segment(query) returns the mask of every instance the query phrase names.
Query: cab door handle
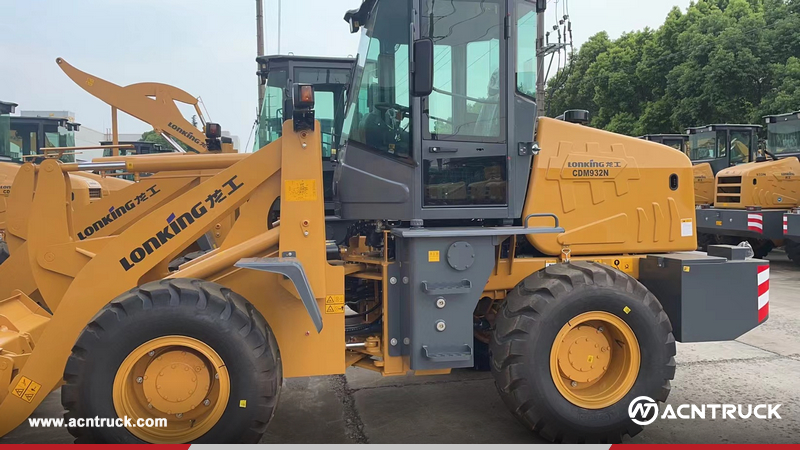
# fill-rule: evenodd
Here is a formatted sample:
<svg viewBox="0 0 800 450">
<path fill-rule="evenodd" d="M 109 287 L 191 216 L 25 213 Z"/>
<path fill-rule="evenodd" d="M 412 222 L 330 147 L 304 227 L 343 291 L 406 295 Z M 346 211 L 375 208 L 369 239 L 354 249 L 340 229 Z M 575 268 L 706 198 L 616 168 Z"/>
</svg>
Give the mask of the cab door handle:
<svg viewBox="0 0 800 450">
<path fill-rule="evenodd" d="M 452 147 L 448 148 L 442 147 L 429 147 L 429 152 L 432 153 L 454 153 L 458 152 L 458 148 L 454 148 Z"/>
</svg>

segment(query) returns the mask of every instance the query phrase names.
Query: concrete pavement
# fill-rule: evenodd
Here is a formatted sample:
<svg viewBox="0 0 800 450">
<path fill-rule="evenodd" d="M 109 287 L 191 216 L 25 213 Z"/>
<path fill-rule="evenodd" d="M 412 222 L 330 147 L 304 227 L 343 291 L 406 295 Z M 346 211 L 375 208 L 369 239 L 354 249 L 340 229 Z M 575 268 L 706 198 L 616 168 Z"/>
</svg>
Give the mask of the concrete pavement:
<svg viewBox="0 0 800 450">
<path fill-rule="evenodd" d="M 346 375 L 286 380 L 277 412 L 262 443 L 538 443 L 543 441 L 517 423 L 498 396 L 489 373 L 461 370 L 445 376 L 384 378 L 372 372 L 350 368 Z M 782 252 L 771 254 L 770 318 L 765 324 L 733 342 L 678 345 L 678 368 L 668 403 L 674 406 L 685 403 L 711 404 L 734 403 L 780 403 L 781 420 L 657 420 L 637 436 L 625 441 L 635 443 L 800 443 L 800 269 L 787 260 Z M 13 443 L 71 443 L 70 435 L 64 429 L 30 429 L 26 423 L 0 440 L 0 444 Z M 62 413 L 58 392 L 53 392 L 35 413 L 40 417 L 59 417 Z"/>
</svg>

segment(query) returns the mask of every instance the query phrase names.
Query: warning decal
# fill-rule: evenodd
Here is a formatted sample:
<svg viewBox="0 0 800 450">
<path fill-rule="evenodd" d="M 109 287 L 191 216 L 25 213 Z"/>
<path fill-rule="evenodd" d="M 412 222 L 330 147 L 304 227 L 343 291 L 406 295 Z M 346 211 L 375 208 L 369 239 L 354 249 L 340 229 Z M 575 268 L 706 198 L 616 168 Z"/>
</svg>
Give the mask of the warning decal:
<svg viewBox="0 0 800 450">
<path fill-rule="evenodd" d="M 313 201 L 317 200 L 316 180 L 311 179 L 299 180 L 286 180 L 284 188 L 285 192 L 284 193 L 287 201 Z"/>
<path fill-rule="evenodd" d="M 681 237 L 689 237 L 693 236 L 694 232 L 693 231 L 693 220 L 691 219 L 681 219 Z"/>
<path fill-rule="evenodd" d="M 326 298 L 325 304 L 327 305 L 331 305 L 344 304 L 344 295 L 328 295 Z"/>
<path fill-rule="evenodd" d="M 30 379 L 22 376 L 20 380 L 17 384 L 12 391 L 13 395 L 22 399 L 29 403 L 31 403 L 40 390 L 41 388 L 41 384 L 35 382 Z"/>
<path fill-rule="evenodd" d="M 431 262 L 440 262 L 440 252 L 438 251 L 429 251 L 428 254 L 428 261 Z"/>
<path fill-rule="evenodd" d="M 334 304 L 332 305 L 326 305 L 325 310 L 326 314 L 343 314 L 344 312 L 344 304 Z"/>
</svg>

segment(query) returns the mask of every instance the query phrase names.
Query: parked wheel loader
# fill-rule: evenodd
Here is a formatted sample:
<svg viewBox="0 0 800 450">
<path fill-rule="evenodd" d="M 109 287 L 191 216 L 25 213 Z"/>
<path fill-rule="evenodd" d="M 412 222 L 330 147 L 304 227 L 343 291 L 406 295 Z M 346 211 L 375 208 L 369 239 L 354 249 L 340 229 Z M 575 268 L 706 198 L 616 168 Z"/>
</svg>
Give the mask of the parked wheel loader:
<svg viewBox="0 0 800 450">
<path fill-rule="evenodd" d="M 235 153 L 231 139 L 222 136 L 222 130 L 219 124 L 206 121 L 199 106 L 199 99 L 176 87 L 160 83 L 137 83 L 123 87 L 82 71 L 69 64 L 62 58 L 57 58 L 56 63 L 69 78 L 87 92 L 111 106 L 112 132 L 112 143 L 118 145 L 117 110 L 122 111 L 150 125 L 169 142 L 177 152 L 184 152 L 183 148 L 175 142 L 178 141 L 185 145 L 190 152 L 199 153 L 214 152 Z M 202 126 L 202 131 L 185 119 L 178 108 L 178 103 L 192 106 Z"/>
<path fill-rule="evenodd" d="M 294 85 L 292 119 L 284 123 L 281 137 L 150 212 L 118 235 L 75 241 L 71 228 L 68 174 L 82 166 L 47 159 L 38 168 L 43 195 L 35 195 L 28 225 L 30 263 L 52 315 L 19 293 L 0 302 L 0 316 L 7 325 L 0 337 L 0 436 L 17 426 L 59 385 L 67 419 L 91 417 L 167 418 L 167 427 L 69 428 L 79 442 L 258 442 L 273 416 L 284 378 L 338 374 L 353 366 L 391 376 L 409 373 L 432 376 L 473 365 L 475 332 L 488 323 L 494 377 L 501 397 L 523 425 L 556 442 L 616 442 L 643 429 L 627 414 L 630 404 L 644 397 L 665 402 L 675 373 L 675 343 L 732 340 L 768 319 L 768 262 L 745 257 L 746 248 L 711 246 L 708 254 L 697 253 L 692 162 L 680 152 L 660 152 L 657 144 L 536 115 L 534 64 L 527 64 L 536 34 L 536 3 L 523 0 L 434 2 L 367 0 L 344 16 L 352 32 L 363 32 L 333 184 L 335 208 L 343 219 L 355 221 L 348 240 L 331 256 L 326 246 L 321 124 L 315 118 L 313 85 Z M 238 208 L 239 216 L 220 247 L 165 277 L 160 267 Z M 441 196 L 456 179 L 467 186 L 485 181 L 496 183 L 490 196 Z M 280 226 L 268 227 L 269 207 L 281 197 Z M 134 157 L 155 174 L 164 156 Z M 93 170 L 117 170 L 119 161 L 92 165 Z M 193 160 L 185 157 L 168 170 L 177 170 Z M 345 321 L 345 306 L 360 314 Z M 442 54 L 452 55 L 448 64 L 435 61 Z M 45 223 L 54 233 L 39 233 Z"/>
<path fill-rule="evenodd" d="M 74 134 L 81 126 L 65 118 L 45 117 L 29 117 L 11 116 L 17 104 L 6 103 L 4 108 L 0 108 L 0 263 L 4 262 L 15 245 L 7 240 L 9 229 L 9 198 L 15 178 L 23 162 L 49 157 L 60 158 L 66 162 L 75 161 L 75 152 L 87 147 L 75 147 Z M 126 181 L 99 177 L 94 174 L 84 172 L 72 174 L 73 182 L 73 201 L 76 207 L 86 206 L 127 185 Z"/>
<path fill-rule="evenodd" d="M 687 153 L 694 165 L 695 193 L 695 204 L 700 205 L 713 205 L 715 197 L 715 177 L 718 172 L 726 168 L 755 161 L 758 155 L 758 136 L 761 126 L 752 125 L 714 124 L 700 127 L 691 128 L 686 131 L 689 137 Z"/>
<path fill-rule="evenodd" d="M 111 106 L 112 140 L 108 144 L 92 148 L 104 149 L 111 157 L 133 151 L 147 150 L 140 144 L 120 144 L 117 123 L 117 111 L 121 110 L 149 124 L 172 144 L 176 151 L 185 151 L 174 140 L 180 141 L 194 153 L 234 153 L 231 138 L 222 137 L 220 124 L 206 122 L 200 110 L 197 98 L 175 87 L 158 83 L 140 83 L 123 87 L 77 69 L 60 57 L 55 60 L 63 72 L 86 91 Z M 70 134 L 80 125 L 68 123 L 65 119 L 47 118 L 14 118 L 15 126 L 8 132 L 0 134 L 5 143 L 0 150 L 7 149 L 9 163 L 0 163 L 0 185 L 4 186 L 4 194 L 0 199 L 0 239 L 3 246 L 0 255 L 13 252 L 24 244 L 27 230 L 26 225 L 35 187 L 35 171 L 18 184 L 24 191 L 17 194 L 13 202 L 9 198 L 15 178 L 25 157 L 43 154 L 45 149 L 56 152 L 66 162 L 75 162 L 73 151 L 89 149 L 88 147 L 74 147 L 74 137 Z M 76 238 L 99 232 L 102 227 L 106 230 L 100 234 L 111 233 L 124 229 L 126 220 L 130 220 L 139 214 L 130 214 L 113 226 L 105 227 L 117 218 L 117 211 L 128 211 L 128 205 L 138 205 L 148 195 L 139 186 L 112 196 L 116 192 L 131 186 L 124 173 L 111 176 L 102 176 L 86 171 L 70 173 L 73 180 L 73 208 L 77 223 Z M 26 263 L 0 269 L 0 295 L 5 295 L 15 289 L 22 289 L 25 294 L 40 299 Z M 203 133 L 183 118 L 176 102 L 192 105 L 204 127 Z M 197 250 L 207 250 L 213 247 L 213 236 L 224 234 L 229 227 L 222 221 L 219 228 L 207 239 L 199 241 Z M 193 185 L 189 178 L 176 183 L 169 183 L 171 192 Z M 8 242 L 5 237 L 10 215 L 17 217 L 13 230 L 8 230 Z M 20 261 L 27 261 L 28 256 L 23 251 Z M 16 213 L 12 213 L 9 201 L 15 204 Z M 0 129 L 8 128 L 0 118 Z M 13 112 L 9 105 L 5 114 Z M 142 214 L 146 208 L 140 207 L 138 212 Z M 177 174 L 181 178 L 193 175 Z"/>
<path fill-rule="evenodd" d="M 662 144 L 688 154 L 688 150 L 689 134 L 647 134 L 638 138 L 654 142 L 660 143 Z"/>
<path fill-rule="evenodd" d="M 326 211 L 327 235 L 329 240 L 344 241 L 350 223 L 339 219 L 335 214 L 332 191 L 334 167 L 342 135 L 342 130 L 345 119 L 345 110 L 355 59 L 290 55 L 258 56 L 257 61 L 259 68 L 258 75 L 265 88 L 265 95 L 260 114 L 254 150 L 258 150 L 269 143 L 281 137 L 284 121 L 291 119 L 293 113 L 292 90 L 294 82 L 314 85 L 316 100 L 315 109 L 316 119 L 320 122 L 322 137 L 323 182 Z M 271 222 L 279 219 L 279 201 L 271 211 Z"/>
<path fill-rule="evenodd" d="M 701 205 L 697 212 L 699 239 L 701 244 L 749 242 L 757 257 L 764 257 L 774 248 L 784 244 L 783 221 L 785 213 L 800 205 L 800 111 L 764 117 L 767 128 L 767 143 L 765 155 L 758 158 L 753 162 L 724 169 L 717 173 L 715 184 L 715 198 L 712 206 Z M 795 243 L 789 243 L 789 248 L 793 248 Z"/>
</svg>

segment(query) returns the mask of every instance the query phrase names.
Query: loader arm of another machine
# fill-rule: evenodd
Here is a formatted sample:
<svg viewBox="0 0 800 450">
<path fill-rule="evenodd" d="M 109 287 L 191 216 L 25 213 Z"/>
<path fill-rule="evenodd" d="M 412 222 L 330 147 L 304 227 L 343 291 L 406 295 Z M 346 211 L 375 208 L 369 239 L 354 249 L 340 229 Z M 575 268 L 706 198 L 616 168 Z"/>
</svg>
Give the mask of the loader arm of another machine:
<svg viewBox="0 0 800 450">
<path fill-rule="evenodd" d="M 150 125 L 159 133 L 166 133 L 188 146 L 193 152 L 204 153 L 209 151 L 206 139 L 202 132 L 185 119 L 176 105 L 176 101 L 193 106 L 199 117 L 203 117 L 198 105 L 198 99 L 177 87 L 159 83 L 138 83 L 123 87 L 77 69 L 61 58 L 57 58 L 56 62 L 65 74 L 79 86 L 89 93 L 112 107 L 120 110 Z"/>
<path fill-rule="evenodd" d="M 326 296 L 343 296 L 345 287 L 341 281 L 332 284 L 332 280 L 344 280 L 343 268 L 327 264 L 325 256 L 324 206 L 322 193 L 319 125 L 314 126 L 315 131 L 294 132 L 292 120 L 284 124 L 283 137 L 216 174 L 201 184 L 151 212 L 117 236 L 84 240 L 81 246 L 104 240 L 75 253 L 71 259 L 84 258 L 83 263 L 72 263 L 55 255 L 47 256 L 44 248 L 31 256 L 39 263 L 61 271 L 64 294 L 50 316 L 21 294 L 0 302 L 0 325 L 6 324 L 7 332 L 0 331 L 0 343 L 9 345 L 0 354 L 0 407 L 0 437 L 22 423 L 60 381 L 72 347 L 81 332 L 97 312 L 121 293 L 136 286 L 141 278 L 175 251 L 186 246 L 208 230 L 217 221 L 242 206 L 261 190 L 261 186 L 274 187 L 269 203 L 279 195 L 294 208 L 284 208 L 282 217 L 289 226 L 265 231 L 262 241 L 301 264 L 307 275 L 308 289 L 317 296 L 316 308 L 325 302 Z M 39 183 L 49 179 L 46 189 L 56 197 L 67 199 L 65 208 L 50 208 L 34 198 L 34 215 L 28 232 L 43 236 L 36 224 L 47 224 L 58 231 L 48 235 L 48 242 L 70 244 L 69 179 L 62 173 L 66 166 L 55 160 L 47 160 L 41 166 Z M 338 326 L 330 327 L 334 337 L 322 334 L 320 338 L 330 342 L 340 342 L 343 337 L 343 315 L 327 315 L 325 320 Z M 236 254 L 236 258 L 259 256 L 260 250 Z M 66 277 L 64 266 L 78 267 L 78 272 Z M 319 319 L 319 311 L 310 311 L 312 319 Z"/>
</svg>

